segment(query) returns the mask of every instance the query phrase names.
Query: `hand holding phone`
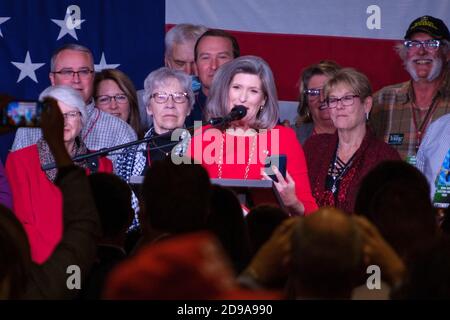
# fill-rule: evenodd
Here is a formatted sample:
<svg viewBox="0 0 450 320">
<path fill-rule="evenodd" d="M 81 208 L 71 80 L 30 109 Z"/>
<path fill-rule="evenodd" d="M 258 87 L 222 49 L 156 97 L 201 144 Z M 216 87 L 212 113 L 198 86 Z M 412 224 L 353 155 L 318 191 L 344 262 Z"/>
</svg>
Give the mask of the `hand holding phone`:
<svg viewBox="0 0 450 320">
<path fill-rule="evenodd" d="M 273 155 L 266 158 L 265 162 L 265 166 L 264 170 L 266 173 L 273 181 L 278 182 L 278 180 L 275 174 L 272 169 L 272 165 L 273 166 L 277 167 L 280 172 L 285 179 L 286 177 L 287 158 L 285 154 L 280 154 L 282 155 Z"/>
<path fill-rule="evenodd" d="M 0 109 L 0 125 L 10 127 L 39 127 L 41 122 L 41 115 L 45 105 L 41 102 L 35 101 L 10 101 Z"/>
</svg>

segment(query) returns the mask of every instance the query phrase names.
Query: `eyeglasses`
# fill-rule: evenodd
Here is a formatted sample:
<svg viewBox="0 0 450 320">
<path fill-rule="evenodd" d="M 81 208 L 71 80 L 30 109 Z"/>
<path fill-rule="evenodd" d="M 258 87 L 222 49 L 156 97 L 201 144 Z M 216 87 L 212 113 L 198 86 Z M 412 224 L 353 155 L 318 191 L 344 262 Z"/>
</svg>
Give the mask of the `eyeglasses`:
<svg viewBox="0 0 450 320">
<path fill-rule="evenodd" d="M 330 108 L 331 109 L 336 108 L 340 100 L 343 106 L 345 107 L 353 105 L 354 101 L 354 98 L 359 97 L 359 95 L 347 95 L 340 98 L 336 98 L 332 97 L 327 99 L 327 103 L 322 107 L 322 105 L 319 107 L 322 109 Z"/>
<path fill-rule="evenodd" d="M 124 94 L 118 94 L 114 96 L 104 95 L 98 96 L 96 97 L 97 103 L 97 104 L 102 105 L 106 105 L 111 103 L 112 99 L 114 99 L 116 103 L 120 104 L 124 104 L 128 102 L 128 97 Z"/>
<path fill-rule="evenodd" d="M 308 89 L 304 90 L 304 94 L 305 94 L 311 97 L 315 97 L 320 96 L 321 90 L 323 90 L 318 88 L 316 89 Z"/>
<path fill-rule="evenodd" d="M 440 40 L 432 39 L 423 41 L 413 40 L 408 40 L 404 41 L 404 45 L 408 50 L 412 50 L 414 51 L 419 50 L 422 46 L 425 50 L 432 51 L 437 51 L 441 45 L 442 44 Z"/>
<path fill-rule="evenodd" d="M 173 97 L 172 98 L 175 103 L 183 103 L 187 101 L 188 99 L 188 94 L 185 92 L 176 92 L 171 94 L 164 92 L 156 92 L 151 95 L 151 99 L 152 97 L 154 99 L 156 103 L 164 103 L 168 101 L 169 97 Z"/>
<path fill-rule="evenodd" d="M 75 74 L 80 78 L 82 79 L 86 79 L 89 78 L 94 71 L 89 69 L 83 69 L 76 71 L 69 69 L 63 69 L 63 70 L 51 72 L 54 74 L 57 74 L 61 76 L 62 78 L 69 79 L 73 78 Z"/>
<path fill-rule="evenodd" d="M 81 115 L 81 112 L 77 111 L 71 111 L 69 112 L 63 113 L 63 116 L 65 120 L 73 120 L 77 118 Z"/>
</svg>

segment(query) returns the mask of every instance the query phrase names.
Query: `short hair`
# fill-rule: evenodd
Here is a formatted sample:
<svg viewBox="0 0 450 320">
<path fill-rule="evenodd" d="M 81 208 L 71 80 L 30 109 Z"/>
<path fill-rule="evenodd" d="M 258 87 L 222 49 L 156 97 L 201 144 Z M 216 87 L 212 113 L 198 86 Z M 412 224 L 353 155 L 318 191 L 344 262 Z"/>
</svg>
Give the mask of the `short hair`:
<svg viewBox="0 0 450 320">
<path fill-rule="evenodd" d="M 198 46 L 202 39 L 208 36 L 215 37 L 221 37 L 230 40 L 232 47 L 233 58 L 236 58 L 240 56 L 240 48 L 237 39 L 231 34 L 223 30 L 219 29 L 209 29 L 209 30 L 203 33 L 197 40 L 194 49 L 194 57 L 195 61 L 197 61 L 198 55 Z"/>
<path fill-rule="evenodd" d="M 94 173 L 88 177 L 100 220 L 103 233 L 103 237 L 107 237 L 115 239 L 125 234 L 126 229 L 131 223 L 134 213 L 131 203 L 132 196 L 131 194 L 131 190 L 127 183 L 114 174 L 104 173 Z"/>
<path fill-rule="evenodd" d="M 360 100 L 363 101 L 368 97 L 372 96 L 372 90 L 370 82 L 366 75 L 360 72 L 353 68 L 342 68 L 330 79 L 328 81 L 324 87 L 324 94 L 326 98 L 329 98 L 330 91 L 339 85 L 345 85 L 349 87 L 357 95 L 359 95 Z"/>
<path fill-rule="evenodd" d="M 349 290 L 355 285 L 363 264 L 363 241 L 358 226 L 352 218 L 340 210 L 333 208 L 322 208 L 314 215 L 321 214 L 326 222 L 326 216 L 321 213 L 339 214 L 345 219 L 345 223 L 340 224 L 340 228 L 328 226 L 320 227 L 316 220 L 317 217 L 310 216 L 299 220 L 291 236 L 291 248 L 292 278 L 296 284 L 300 285 L 303 290 L 322 298 L 328 297 L 335 298 Z"/>
<path fill-rule="evenodd" d="M 342 67 L 335 62 L 330 60 L 321 60 L 318 64 L 314 64 L 307 67 L 303 70 L 299 80 L 299 99 L 298 97 L 299 104 L 297 109 L 298 115 L 296 122 L 298 126 L 303 123 L 309 123 L 313 121 L 310 112 L 308 102 L 308 97 L 304 90 L 309 89 L 309 82 L 313 76 L 319 75 L 323 75 L 332 78 Z"/>
<path fill-rule="evenodd" d="M 169 30 L 165 36 L 165 56 L 167 57 L 172 54 L 173 46 L 176 44 L 180 44 L 185 43 L 189 41 L 193 41 L 195 43 L 200 36 L 208 30 L 205 26 L 201 25 L 197 25 L 185 23 L 181 23 L 176 25 Z"/>
<path fill-rule="evenodd" d="M 151 96 L 156 87 L 160 86 L 164 86 L 168 80 L 172 79 L 176 79 L 180 84 L 184 92 L 188 94 L 189 103 L 191 110 L 195 102 L 195 97 L 193 92 L 191 83 L 192 81 L 190 76 L 179 70 L 171 69 L 167 67 L 162 67 L 150 73 L 146 78 L 144 82 L 144 89 L 143 100 L 146 107 L 149 105 Z"/>
<path fill-rule="evenodd" d="M 141 124 L 139 110 L 137 94 L 135 87 L 133 83 L 127 75 L 121 71 L 117 69 L 104 69 L 96 74 L 94 81 L 94 97 L 97 98 L 97 93 L 99 89 L 100 83 L 105 80 L 110 80 L 114 81 L 125 94 L 128 99 L 130 107 L 130 113 L 129 118 L 127 121 L 134 130 L 135 130 L 139 137 L 143 137 L 143 129 Z"/>
<path fill-rule="evenodd" d="M 254 129 L 271 129 L 277 124 L 279 116 L 279 108 L 276 87 L 272 71 L 266 61 L 259 57 L 250 55 L 240 57 L 230 61 L 221 66 L 217 71 L 214 77 L 208 98 L 206 109 L 206 116 L 207 120 L 213 118 L 226 116 L 229 111 L 228 109 L 229 99 L 228 95 L 231 82 L 234 76 L 241 73 L 256 75 L 260 78 L 263 92 L 266 99 L 265 105 L 259 113 L 258 118 L 254 124 L 251 124 Z"/>
<path fill-rule="evenodd" d="M 69 86 L 65 85 L 54 85 L 56 86 L 51 86 L 45 89 L 39 96 L 39 100 L 42 101 L 47 97 L 53 98 L 64 103 L 69 106 L 76 109 L 81 113 L 81 117 L 82 125 L 85 125 L 87 123 L 88 115 L 87 117 L 86 105 L 82 97 L 78 91 Z"/>
<path fill-rule="evenodd" d="M 436 234 L 437 230 L 435 211 L 429 196 L 430 192 L 428 182 L 425 177 L 418 169 L 404 161 L 384 161 L 371 170 L 362 180 L 356 198 L 354 212 L 368 218 L 380 231 L 383 236 L 402 257 L 406 257 L 413 248 L 427 238 L 432 237 Z"/>
<path fill-rule="evenodd" d="M 83 52 L 88 54 L 92 62 L 92 63 L 91 67 L 94 68 L 94 62 L 93 55 L 90 49 L 82 45 L 76 44 L 70 43 L 72 44 L 68 44 L 64 45 L 56 50 L 54 52 L 51 58 L 51 72 L 57 71 L 55 70 L 55 66 L 57 57 L 62 51 L 66 50 L 70 50 Z"/>
</svg>

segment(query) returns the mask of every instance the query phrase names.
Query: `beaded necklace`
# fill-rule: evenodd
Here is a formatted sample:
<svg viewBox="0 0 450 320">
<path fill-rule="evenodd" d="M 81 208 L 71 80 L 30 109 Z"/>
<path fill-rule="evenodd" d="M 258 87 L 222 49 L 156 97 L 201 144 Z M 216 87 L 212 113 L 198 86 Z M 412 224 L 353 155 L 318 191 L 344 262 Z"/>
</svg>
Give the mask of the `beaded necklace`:
<svg viewBox="0 0 450 320">
<path fill-rule="evenodd" d="M 251 161 L 253 157 L 256 147 L 257 135 L 254 135 L 249 155 L 249 158 L 245 169 L 244 176 L 244 180 L 248 179 L 248 175 L 250 168 Z M 224 142 L 226 137 L 225 132 L 222 135 L 221 147 L 220 149 L 218 165 L 218 178 L 222 180 L 222 169 L 224 153 Z"/>
</svg>

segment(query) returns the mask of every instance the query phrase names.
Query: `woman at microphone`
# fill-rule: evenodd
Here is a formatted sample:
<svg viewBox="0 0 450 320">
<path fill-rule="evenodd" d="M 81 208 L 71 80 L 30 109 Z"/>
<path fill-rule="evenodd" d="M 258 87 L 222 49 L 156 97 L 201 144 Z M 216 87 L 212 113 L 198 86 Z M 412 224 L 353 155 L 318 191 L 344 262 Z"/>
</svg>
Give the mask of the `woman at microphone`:
<svg viewBox="0 0 450 320">
<path fill-rule="evenodd" d="M 318 208 L 311 193 L 306 162 L 302 149 L 292 129 L 278 125 L 279 109 L 275 83 L 271 69 L 263 59 L 255 56 L 242 56 L 223 65 L 215 74 L 206 108 L 206 114 L 207 120 L 222 118 L 226 120 L 220 128 L 205 126 L 195 133 L 189 149 L 190 154 L 196 161 L 201 162 L 208 172 L 211 178 L 228 179 L 271 179 L 264 171 L 265 162 L 269 156 L 274 157 L 285 154 L 287 158 L 287 169 L 285 179 L 276 167 L 272 167 L 278 181 L 275 185 L 285 206 L 291 215 L 298 215 L 309 214 Z"/>
<path fill-rule="evenodd" d="M 36 144 L 10 153 L 6 163 L 6 172 L 11 188 L 13 199 L 13 210 L 19 220 L 23 225 L 29 239 L 32 260 L 40 265 L 45 262 L 62 238 L 63 219 L 62 213 L 63 208 L 62 197 L 59 188 L 54 184 L 57 174 L 57 169 L 42 171 L 41 166 L 47 164 L 56 162 L 45 139 L 41 137 Z M 50 86 L 42 92 L 39 99 L 51 98 L 55 100 L 64 117 L 64 144 L 71 157 L 85 154 L 89 152 L 82 140 L 81 133 L 83 126 L 86 122 L 87 114 L 84 101 L 79 92 L 70 86 Z M 112 162 L 104 157 L 96 159 L 92 158 L 81 162 L 76 162 L 77 165 L 86 169 L 87 173 L 100 172 L 112 173 L 113 169 Z M 57 107 L 46 101 L 47 108 Z"/>
</svg>

